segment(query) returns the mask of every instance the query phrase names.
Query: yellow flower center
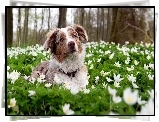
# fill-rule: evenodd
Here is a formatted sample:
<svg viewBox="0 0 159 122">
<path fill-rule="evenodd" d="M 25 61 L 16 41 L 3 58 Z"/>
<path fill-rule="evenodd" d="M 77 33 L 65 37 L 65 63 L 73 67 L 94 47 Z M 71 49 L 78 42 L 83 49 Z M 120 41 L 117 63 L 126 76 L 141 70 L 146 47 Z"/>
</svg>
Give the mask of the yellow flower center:
<svg viewBox="0 0 159 122">
<path fill-rule="evenodd" d="M 11 107 L 15 106 L 14 102 L 10 102 L 10 107 Z"/>
<path fill-rule="evenodd" d="M 132 97 L 128 97 L 127 100 L 128 103 L 131 103 L 133 101 Z"/>
</svg>

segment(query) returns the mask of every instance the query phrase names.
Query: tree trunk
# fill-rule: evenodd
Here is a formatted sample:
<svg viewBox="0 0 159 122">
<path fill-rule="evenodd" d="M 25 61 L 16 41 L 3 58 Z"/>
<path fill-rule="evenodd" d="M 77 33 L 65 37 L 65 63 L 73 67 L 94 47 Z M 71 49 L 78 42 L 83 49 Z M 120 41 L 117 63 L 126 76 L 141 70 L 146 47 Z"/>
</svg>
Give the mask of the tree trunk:
<svg viewBox="0 0 159 122">
<path fill-rule="evenodd" d="M 48 20 L 48 30 L 50 30 L 50 19 L 51 15 L 50 8 L 48 8 L 49 13 Z"/>
<path fill-rule="evenodd" d="M 44 22 L 44 18 L 45 8 L 42 8 L 42 16 L 41 23 L 41 27 L 38 32 L 38 36 L 37 43 L 41 42 L 42 37 L 43 33 L 42 35 L 41 31 L 43 27 Z"/>
<path fill-rule="evenodd" d="M 97 41 L 99 41 L 99 8 L 97 8 Z"/>
<path fill-rule="evenodd" d="M 84 26 L 84 8 L 81 8 L 80 11 L 81 15 L 80 16 L 80 25 L 83 26 Z"/>
<path fill-rule="evenodd" d="M 13 42 L 13 17 L 12 8 L 7 8 L 7 47 L 11 47 Z"/>
<path fill-rule="evenodd" d="M 89 8 L 89 17 L 88 30 L 88 34 L 90 37 L 88 38 L 91 38 L 91 26 L 92 28 L 91 24 L 92 26 L 91 19 L 91 8 Z"/>
<path fill-rule="evenodd" d="M 18 25 L 17 30 L 18 28 L 17 36 L 18 46 L 20 46 L 21 38 L 21 8 L 18 8 Z"/>
<path fill-rule="evenodd" d="M 35 8 L 35 12 L 34 21 L 34 31 L 33 38 L 36 42 L 37 40 L 37 18 L 38 20 L 37 15 L 37 8 Z"/>
<path fill-rule="evenodd" d="M 109 41 L 110 35 L 110 26 L 111 28 L 110 23 L 111 25 L 110 20 L 111 20 L 110 15 L 110 8 L 108 8 L 107 19 L 107 28 L 106 37 L 106 41 Z"/>
<path fill-rule="evenodd" d="M 29 8 L 25 8 L 25 15 L 24 22 L 23 35 L 23 43 L 25 46 L 28 40 L 28 24 L 29 12 Z"/>
<path fill-rule="evenodd" d="M 104 23 L 105 25 L 104 20 L 105 22 L 104 13 L 104 8 L 100 8 L 102 9 L 102 40 L 104 40 L 105 34 L 105 29 L 104 28 L 105 26 Z"/>
<path fill-rule="evenodd" d="M 116 36 L 117 32 L 118 16 L 118 8 L 113 8 L 113 16 L 112 21 L 111 32 L 110 36 L 111 35 L 110 37 L 112 42 L 115 42 L 117 44 L 118 41 L 116 40 L 118 40 Z"/>
<path fill-rule="evenodd" d="M 58 24 L 58 28 L 62 28 L 66 27 L 66 20 L 67 8 L 59 8 L 59 17 Z"/>
</svg>

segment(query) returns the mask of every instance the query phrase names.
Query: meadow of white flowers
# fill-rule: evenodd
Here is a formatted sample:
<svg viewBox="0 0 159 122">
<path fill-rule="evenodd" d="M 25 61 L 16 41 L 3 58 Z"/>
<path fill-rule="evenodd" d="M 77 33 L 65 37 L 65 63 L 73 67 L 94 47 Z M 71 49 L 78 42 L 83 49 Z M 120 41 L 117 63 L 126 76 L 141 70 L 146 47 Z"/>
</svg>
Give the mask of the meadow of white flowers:
<svg viewBox="0 0 159 122">
<path fill-rule="evenodd" d="M 50 59 L 49 51 L 44 51 L 42 46 L 38 45 L 33 46 L 29 46 L 25 48 L 16 47 L 8 48 L 7 51 L 7 108 L 8 115 L 16 115 L 14 114 L 23 115 L 76 115 L 154 115 L 154 88 L 155 84 L 154 77 L 154 44 L 145 44 L 141 43 L 139 44 L 131 45 L 127 42 L 123 45 L 117 45 L 113 43 L 107 43 L 102 41 L 100 42 L 90 42 L 85 44 L 86 48 L 86 56 L 85 63 L 88 69 L 89 73 L 88 80 L 89 78 L 89 83 L 86 89 L 78 93 L 74 93 L 66 89 L 64 85 L 53 85 L 45 82 L 45 75 L 41 75 L 39 79 L 32 79 L 28 82 L 26 80 L 35 66 L 41 62 Z M 140 117 L 134 117 L 131 119 L 137 119 Z"/>
</svg>

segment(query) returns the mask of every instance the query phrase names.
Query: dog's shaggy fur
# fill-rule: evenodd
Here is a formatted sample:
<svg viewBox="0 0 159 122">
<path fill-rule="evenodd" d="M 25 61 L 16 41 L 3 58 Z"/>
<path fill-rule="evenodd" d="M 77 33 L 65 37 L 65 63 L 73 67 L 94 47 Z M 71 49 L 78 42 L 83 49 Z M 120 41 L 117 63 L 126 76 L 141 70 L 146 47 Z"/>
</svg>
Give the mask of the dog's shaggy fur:
<svg viewBox="0 0 159 122">
<path fill-rule="evenodd" d="M 32 77 L 37 78 L 42 74 L 44 74 L 45 75 L 45 79 L 47 82 L 60 84 L 63 83 L 67 89 L 74 89 L 75 91 L 79 91 L 86 88 L 87 83 L 88 85 L 87 72 L 88 74 L 87 69 L 85 65 L 84 66 L 85 53 L 85 49 L 81 42 L 82 41 L 87 41 L 88 39 L 87 33 L 83 27 L 79 25 L 74 25 L 64 28 L 60 28 L 62 29 L 57 28 L 47 34 L 47 39 L 44 44 L 44 48 L 45 50 L 49 50 L 50 48 L 50 53 L 52 57 L 49 61 L 47 61 L 43 62 L 36 67 L 35 68 L 32 72 L 30 78 Z"/>
</svg>

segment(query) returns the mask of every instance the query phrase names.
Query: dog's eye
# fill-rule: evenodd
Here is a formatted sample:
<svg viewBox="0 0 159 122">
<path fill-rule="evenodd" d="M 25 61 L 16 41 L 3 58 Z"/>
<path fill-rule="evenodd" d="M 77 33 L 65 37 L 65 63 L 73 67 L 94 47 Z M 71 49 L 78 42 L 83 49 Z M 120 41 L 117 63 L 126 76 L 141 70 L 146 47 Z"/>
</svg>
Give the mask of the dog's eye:
<svg viewBox="0 0 159 122">
<path fill-rule="evenodd" d="M 72 35 L 73 38 L 77 38 L 77 35 L 73 34 L 75 35 Z"/>
<path fill-rule="evenodd" d="M 62 38 L 60 38 L 60 42 L 63 42 L 65 40 Z"/>
</svg>

